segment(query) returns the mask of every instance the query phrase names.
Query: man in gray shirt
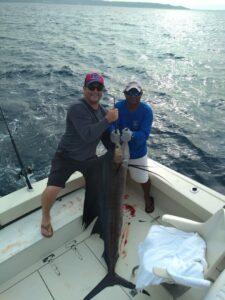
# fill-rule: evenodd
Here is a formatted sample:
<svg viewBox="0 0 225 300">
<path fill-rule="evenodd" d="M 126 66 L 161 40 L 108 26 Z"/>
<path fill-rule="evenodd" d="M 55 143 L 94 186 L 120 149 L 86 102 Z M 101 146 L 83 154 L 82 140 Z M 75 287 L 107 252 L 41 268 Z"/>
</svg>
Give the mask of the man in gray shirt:
<svg viewBox="0 0 225 300">
<path fill-rule="evenodd" d="M 79 171 L 85 175 L 91 163 L 96 156 L 96 148 L 101 139 L 103 144 L 108 137 L 105 132 L 109 128 L 110 124 L 118 119 L 118 110 L 116 109 L 105 111 L 99 102 L 103 94 L 104 84 L 104 79 L 99 73 L 91 73 L 86 75 L 83 89 L 84 97 L 72 105 L 70 107 L 67 114 L 66 123 L 66 129 L 59 144 L 54 157 L 52 161 L 52 165 L 46 188 L 42 196 L 42 213 L 41 232 L 44 237 L 51 237 L 53 234 L 53 229 L 51 225 L 50 211 L 60 190 L 65 187 L 66 182 L 75 171 Z"/>
</svg>

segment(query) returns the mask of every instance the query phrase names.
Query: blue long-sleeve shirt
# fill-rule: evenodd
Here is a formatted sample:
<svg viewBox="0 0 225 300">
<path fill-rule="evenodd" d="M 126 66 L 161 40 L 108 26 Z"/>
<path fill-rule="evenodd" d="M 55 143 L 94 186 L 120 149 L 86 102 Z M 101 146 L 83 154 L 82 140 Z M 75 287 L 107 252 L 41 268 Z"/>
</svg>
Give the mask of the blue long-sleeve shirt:
<svg viewBox="0 0 225 300">
<path fill-rule="evenodd" d="M 125 100 L 119 100 L 114 107 L 118 108 L 119 114 L 119 119 L 114 124 L 121 132 L 125 128 L 129 128 L 133 133 L 133 137 L 129 143 L 130 157 L 132 159 L 136 159 L 142 157 L 147 154 L 147 140 L 150 134 L 153 120 L 153 112 L 151 107 L 148 103 L 140 102 L 136 110 L 132 112 L 128 110 L 127 101 Z"/>
</svg>

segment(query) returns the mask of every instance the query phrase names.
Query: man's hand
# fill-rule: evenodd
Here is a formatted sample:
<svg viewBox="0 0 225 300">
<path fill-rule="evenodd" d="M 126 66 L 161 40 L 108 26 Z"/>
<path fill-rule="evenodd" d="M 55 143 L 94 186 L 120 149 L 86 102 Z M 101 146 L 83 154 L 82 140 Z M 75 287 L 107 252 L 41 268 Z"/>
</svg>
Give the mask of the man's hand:
<svg viewBox="0 0 225 300">
<path fill-rule="evenodd" d="M 119 109 L 116 108 L 108 110 L 105 116 L 105 117 L 109 123 L 111 123 L 117 120 L 118 118 L 118 110 Z"/>
<path fill-rule="evenodd" d="M 115 144 L 119 144 L 120 142 L 120 134 L 119 130 L 113 130 L 110 135 L 111 142 Z"/>
<path fill-rule="evenodd" d="M 122 130 L 121 141 L 124 142 L 129 142 L 132 138 L 133 133 L 129 128 L 125 128 Z"/>
</svg>

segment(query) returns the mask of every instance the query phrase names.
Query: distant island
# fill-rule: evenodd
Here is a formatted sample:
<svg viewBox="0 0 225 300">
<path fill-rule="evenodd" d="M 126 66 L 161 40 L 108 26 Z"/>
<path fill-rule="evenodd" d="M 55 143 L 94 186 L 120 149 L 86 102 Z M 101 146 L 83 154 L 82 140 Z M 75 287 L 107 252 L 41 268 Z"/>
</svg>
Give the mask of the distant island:
<svg viewBox="0 0 225 300">
<path fill-rule="evenodd" d="M 167 9 L 174 9 L 185 10 L 189 10 L 188 8 L 181 6 L 175 6 L 167 4 L 152 3 L 138 2 L 121 2 L 123 1 L 117 2 L 113 1 L 95 0 L 0 0 L 0 2 L 11 3 L 19 2 L 24 3 L 39 3 L 60 4 L 64 4 L 85 5 L 93 5 L 104 6 L 125 7 L 146 8 Z"/>
<path fill-rule="evenodd" d="M 90 0 L 86 2 L 90 2 L 97 3 L 100 5 L 109 6 L 130 7 L 150 8 L 167 9 L 180 9 L 189 10 L 188 8 L 181 6 L 177 6 L 166 4 L 153 3 L 139 2 L 132 2 L 114 1 L 94 0 Z"/>
</svg>

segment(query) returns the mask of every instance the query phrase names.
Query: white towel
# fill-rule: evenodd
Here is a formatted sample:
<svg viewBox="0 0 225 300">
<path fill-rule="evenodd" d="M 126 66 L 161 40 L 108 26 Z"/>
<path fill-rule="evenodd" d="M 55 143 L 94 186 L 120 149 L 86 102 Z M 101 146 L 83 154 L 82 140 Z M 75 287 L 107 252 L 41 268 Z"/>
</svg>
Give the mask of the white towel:
<svg viewBox="0 0 225 300">
<path fill-rule="evenodd" d="M 185 232 L 172 227 L 167 227 L 159 225 L 153 225 L 150 230 L 145 240 L 139 246 L 139 267 L 137 275 L 136 286 L 137 289 L 142 289 L 149 285 L 156 285 L 166 281 L 162 278 L 155 275 L 152 271 L 153 267 L 160 267 L 165 268 L 170 275 L 174 280 L 176 282 L 180 284 L 192 287 L 206 287 L 210 286 L 211 282 L 204 279 L 204 271 L 207 267 L 207 263 L 205 258 L 206 244 L 204 240 L 196 233 L 190 232 Z"/>
</svg>

